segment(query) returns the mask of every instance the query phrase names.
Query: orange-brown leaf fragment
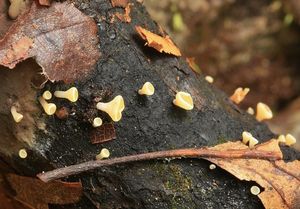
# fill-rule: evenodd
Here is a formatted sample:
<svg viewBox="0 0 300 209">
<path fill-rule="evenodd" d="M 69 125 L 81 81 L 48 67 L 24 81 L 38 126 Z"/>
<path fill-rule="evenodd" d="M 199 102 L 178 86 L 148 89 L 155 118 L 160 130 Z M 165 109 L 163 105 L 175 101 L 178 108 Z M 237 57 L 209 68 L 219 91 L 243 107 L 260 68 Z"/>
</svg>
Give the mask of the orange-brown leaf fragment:
<svg viewBox="0 0 300 209">
<path fill-rule="evenodd" d="M 39 4 L 43 6 L 50 6 L 51 4 L 51 0 L 38 0 Z"/>
<path fill-rule="evenodd" d="M 121 7 L 125 8 L 128 4 L 128 0 L 111 0 L 111 3 L 113 7 Z"/>
<path fill-rule="evenodd" d="M 125 8 L 125 12 L 126 13 L 122 14 L 118 12 L 114 15 L 123 22 L 130 23 L 131 21 L 130 13 L 131 11 L 131 7 L 130 9 L 131 4 L 129 2 Z"/>
<path fill-rule="evenodd" d="M 151 47 L 162 53 L 163 52 L 177 56 L 181 56 L 181 53 L 177 46 L 173 43 L 169 36 L 167 36 L 163 37 L 153 33 L 145 29 L 140 26 L 136 26 L 136 30 L 141 37 L 143 39 L 147 41 L 147 43 L 146 44 Z"/>
<path fill-rule="evenodd" d="M 43 69 L 43 73 L 52 81 L 62 80 L 66 82 L 71 82 L 88 75 L 92 68 L 99 58 L 100 53 L 97 47 L 98 42 L 97 33 L 97 26 L 93 19 L 85 15 L 81 12 L 72 4 L 65 2 L 61 3 L 55 2 L 49 7 L 39 7 L 36 2 L 33 2 L 30 10 L 20 16 L 17 20 L 10 28 L 2 40 L 0 40 L 0 64 L 10 68 L 14 68 L 16 64 L 33 56 L 36 61 Z M 26 44 L 23 47 L 22 42 Z"/>
<path fill-rule="evenodd" d="M 68 182 L 56 181 L 45 183 L 35 178 L 20 176 L 13 174 L 7 174 L 6 177 L 11 187 L 15 190 L 16 194 L 15 199 L 32 208 L 37 209 L 48 209 L 48 203 L 53 204 L 69 204 L 77 202 L 80 200 L 82 193 L 82 186 L 80 182 L 76 182 L 72 183 Z"/>
<path fill-rule="evenodd" d="M 116 134 L 114 126 L 112 123 L 108 123 L 104 124 L 98 128 L 94 129 L 91 134 L 91 143 L 93 144 L 97 144 L 106 142 L 111 140 L 116 139 Z"/>
<path fill-rule="evenodd" d="M 214 163 L 235 176 L 240 180 L 253 181 L 257 182 L 265 190 L 258 195 L 266 209 L 280 209 L 297 208 L 300 204 L 299 200 L 300 192 L 300 162 L 298 161 L 287 163 L 281 160 L 277 161 L 273 161 L 258 159 L 228 159 L 214 158 L 216 159 L 209 158 L 208 160 Z M 256 146 L 255 149 L 273 152 L 281 152 L 278 144 L 278 140 L 272 140 L 266 143 Z M 220 150 L 226 150 L 236 148 L 245 149 L 247 146 L 240 142 L 231 142 L 219 145 L 209 149 Z"/>
</svg>

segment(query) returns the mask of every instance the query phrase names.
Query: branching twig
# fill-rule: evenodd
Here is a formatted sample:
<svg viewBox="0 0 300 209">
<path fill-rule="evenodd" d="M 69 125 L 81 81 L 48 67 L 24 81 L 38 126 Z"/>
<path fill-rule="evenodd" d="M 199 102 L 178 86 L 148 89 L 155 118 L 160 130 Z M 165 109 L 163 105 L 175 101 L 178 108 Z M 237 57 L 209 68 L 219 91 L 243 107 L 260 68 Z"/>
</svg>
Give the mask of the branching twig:
<svg viewBox="0 0 300 209">
<path fill-rule="evenodd" d="M 247 158 L 258 159 L 277 160 L 282 158 L 281 153 L 277 152 L 258 150 L 254 149 L 252 150 L 248 149 L 240 150 L 214 150 L 206 148 L 191 148 L 189 149 L 182 149 L 163 151 L 153 152 L 122 157 L 105 160 L 95 160 L 86 162 L 79 164 L 73 165 L 66 167 L 56 169 L 51 171 L 38 174 L 37 177 L 43 181 L 46 182 L 68 176 L 77 174 L 86 171 L 98 168 L 100 167 L 114 165 L 124 163 L 155 159 L 184 157 L 187 158 Z"/>
</svg>

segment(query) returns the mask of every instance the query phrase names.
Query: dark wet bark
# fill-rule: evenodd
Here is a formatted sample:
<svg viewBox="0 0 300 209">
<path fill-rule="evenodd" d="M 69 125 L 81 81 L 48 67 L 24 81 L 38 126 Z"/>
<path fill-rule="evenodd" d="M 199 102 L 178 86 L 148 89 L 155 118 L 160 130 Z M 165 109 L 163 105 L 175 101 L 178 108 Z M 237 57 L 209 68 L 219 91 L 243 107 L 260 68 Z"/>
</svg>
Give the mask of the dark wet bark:
<svg viewBox="0 0 300 209">
<path fill-rule="evenodd" d="M 109 0 L 92 0 L 88 3 L 83 0 L 76 0 L 76 6 L 86 14 L 91 16 L 97 21 L 101 55 L 97 65 L 90 75 L 89 79 L 77 81 L 74 85 L 79 89 L 80 96 L 79 101 L 73 104 L 63 100 L 53 99 L 58 107 L 66 107 L 72 112 L 67 119 L 60 119 L 55 116 L 42 115 L 46 121 L 46 131 L 36 131 L 36 142 L 31 149 L 29 158 L 21 162 L 17 159 L 10 159 L 10 163 L 19 173 L 33 176 L 41 171 L 83 162 L 94 159 L 103 146 L 111 151 L 111 157 L 116 157 L 146 152 L 180 148 L 198 147 L 215 145 L 230 140 L 239 140 L 244 129 L 250 132 L 261 141 L 269 140 L 273 135 L 265 125 L 258 122 L 251 116 L 231 103 L 226 95 L 207 82 L 202 75 L 196 76 L 186 63 L 185 59 L 163 54 L 145 46 L 143 41 L 139 38 L 134 28 L 137 24 L 159 34 L 158 25 L 150 18 L 145 9 L 140 3 L 134 2 L 131 8 L 131 23 L 123 23 L 117 19 L 111 23 L 111 18 L 115 12 L 122 12 L 123 8 L 112 8 Z M 84 197 L 78 204 L 66 206 L 50 206 L 50 208 L 80 208 L 84 209 L 99 208 L 157 208 L 161 209 L 168 208 L 263 208 L 259 198 L 250 194 L 250 187 L 254 184 L 240 181 L 220 169 L 209 170 L 209 162 L 198 159 L 180 159 L 172 160 L 166 159 L 126 164 L 104 168 L 63 179 L 70 181 L 82 181 L 84 189 Z M 116 139 L 99 145 L 90 143 L 93 128 L 89 120 L 98 115 L 102 117 L 105 123 L 110 123 L 109 117 L 95 109 L 95 98 L 99 98 L 103 101 L 110 101 L 116 94 L 124 97 L 126 107 L 121 121 L 114 124 L 116 131 Z M 172 101 L 176 92 L 181 90 L 191 93 L 194 99 L 195 107 L 193 111 L 184 111 L 173 106 Z M 147 80 L 154 84 L 156 91 L 154 95 L 146 98 L 138 95 L 137 91 Z M 70 86 L 62 83 L 52 83 L 48 82 L 44 88 L 52 91 Z"/>
</svg>

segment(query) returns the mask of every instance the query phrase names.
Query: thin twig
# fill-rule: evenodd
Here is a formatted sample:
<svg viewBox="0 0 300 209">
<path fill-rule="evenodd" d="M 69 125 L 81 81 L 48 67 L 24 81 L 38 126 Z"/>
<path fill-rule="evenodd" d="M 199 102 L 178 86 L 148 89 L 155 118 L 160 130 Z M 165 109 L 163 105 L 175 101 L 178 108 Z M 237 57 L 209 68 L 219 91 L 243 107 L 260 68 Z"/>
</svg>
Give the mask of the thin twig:
<svg viewBox="0 0 300 209">
<path fill-rule="evenodd" d="M 147 160 L 167 158 L 177 158 L 181 157 L 190 158 L 243 158 L 258 159 L 277 160 L 282 158 L 281 153 L 277 152 L 258 150 L 253 149 L 253 150 L 248 149 L 240 150 L 214 150 L 206 148 L 191 148 L 189 149 L 182 149 L 162 151 L 133 155 L 110 159 L 104 160 L 97 160 L 89 161 L 79 164 L 69 166 L 38 174 L 37 177 L 43 181 L 47 182 L 72 175 L 74 175 L 86 171 L 95 169 L 101 167 L 114 165 L 124 163 L 134 162 Z"/>
</svg>

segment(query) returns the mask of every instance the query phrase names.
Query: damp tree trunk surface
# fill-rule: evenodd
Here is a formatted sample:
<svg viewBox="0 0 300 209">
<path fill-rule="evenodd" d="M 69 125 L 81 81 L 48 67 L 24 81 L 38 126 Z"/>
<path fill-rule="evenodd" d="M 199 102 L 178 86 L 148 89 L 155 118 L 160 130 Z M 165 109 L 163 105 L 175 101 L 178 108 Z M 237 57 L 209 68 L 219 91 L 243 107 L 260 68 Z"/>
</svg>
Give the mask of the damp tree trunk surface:
<svg viewBox="0 0 300 209">
<path fill-rule="evenodd" d="M 135 30 L 135 26 L 141 26 L 157 34 L 161 34 L 159 27 L 151 18 L 141 3 L 132 2 L 131 11 L 131 23 L 125 23 L 118 20 L 110 21 L 113 14 L 121 8 L 113 8 L 109 0 L 101 0 L 81 1 L 77 0 L 75 6 L 85 14 L 93 17 L 97 23 L 101 56 L 87 78 L 77 80 L 72 85 L 61 82 L 47 82 L 43 90 L 37 90 L 34 96 L 34 100 L 46 89 L 52 91 L 73 86 L 78 87 L 80 98 L 75 104 L 63 100 L 53 99 L 58 107 L 66 107 L 71 111 L 66 119 L 60 119 L 56 116 L 46 116 L 36 101 L 36 106 L 41 112 L 38 116 L 44 123 L 44 127 L 37 127 L 34 131 L 34 142 L 30 145 L 14 138 L 14 126 L 8 113 L 1 122 L 1 158 L 20 175 L 34 176 L 40 172 L 93 160 L 102 148 L 110 149 L 111 157 L 117 157 L 162 150 L 211 146 L 228 141 L 240 140 L 242 131 L 247 130 L 262 142 L 271 139 L 273 135 L 265 124 L 257 122 L 255 118 L 233 104 L 225 94 L 206 81 L 203 75 L 196 75 L 187 64 L 184 58 L 161 53 L 145 45 Z M 181 159 L 150 160 L 105 167 L 64 178 L 65 181 L 82 181 L 84 194 L 80 202 L 70 205 L 50 205 L 49 208 L 70 208 L 74 209 L 109 208 L 183 209 L 188 208 L 263 208 L 259 198 L 250 194 L 250 188 L 254 183 L 240 181 L 221 169 L 209 170 L 210 162 L 200 159 Z M 121 121 L 113 124 L 117 138 L 100 144 L 92 144 L 90 140 L 94 137 L 95 131 L 89 120 L 100 115 L 106 124 L 111 122 L 109 117 L 95 109 L 96 100 L 109 101 L 117 95 L 122 95 L 126 106 Z M 195 108 L 191 111 L 186 111 L 173 106 L 172 102 L 177 91 L 185 91 L 190 93 L 194 100 Z M 146 97 L 138 95 L 137 91 L 147 80 L 154 84 L 156 90 L 154 96 Z M 25 146 L 28 150 L 28 157 L 21 161 L 16 150 Z M 34 60 L 29 60 L 17 66 L 23 65 Z"/>
</svg>

